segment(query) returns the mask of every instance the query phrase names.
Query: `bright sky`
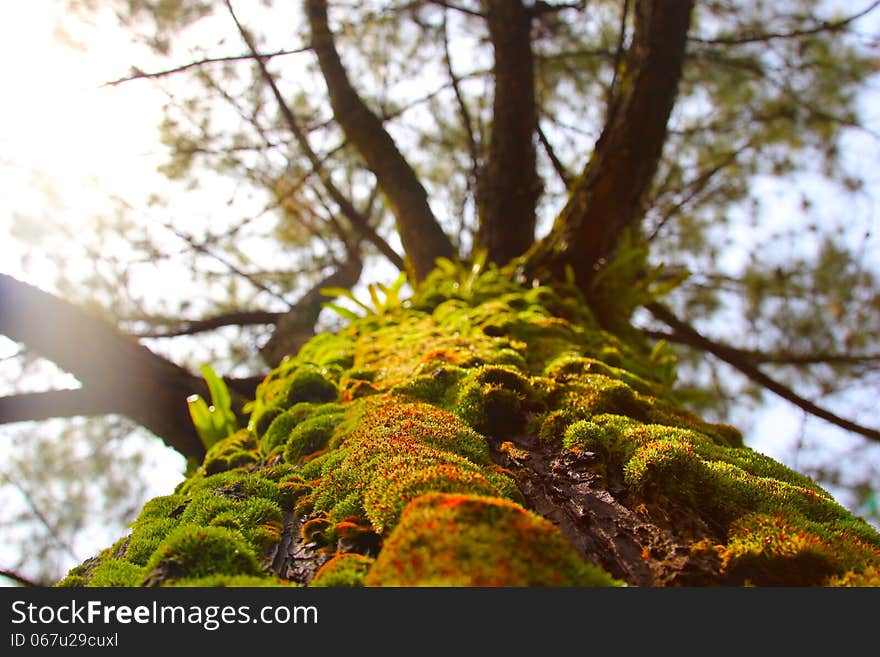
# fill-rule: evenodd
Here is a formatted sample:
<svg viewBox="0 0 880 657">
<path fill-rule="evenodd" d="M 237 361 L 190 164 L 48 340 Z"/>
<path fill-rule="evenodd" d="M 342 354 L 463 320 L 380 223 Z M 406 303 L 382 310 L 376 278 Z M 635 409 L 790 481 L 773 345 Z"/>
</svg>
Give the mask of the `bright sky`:
<svg viewBox="0 0 880 657">
<path fill-rule="evenodd" d="M 127 198 L 144 196 L 149 179 L 155 177 L 157 128 L 162 99 L 146 85 L 129 84 L 126 88 L 100 88 L 101 83 L 126 73 L 130 62 L 145 55 L 128 40 L 125 33 L 99 22 L 96 29 L 78 34 L 68 34 L 62 22 L 65 17 L 63 0 L 40 0 L 16 3 L 15 18 L 0 24 L 0 50 L 4 63 L 0 73 L 0 84 L 6 100 L 0 106 L 0 264 L 2 271 L 19 276 L 19 246 L 2 237 L 12 229 L 14 216 L 16 235 L 28 234 L 33 241 L 27 280 L 39 285 L 48 285 L 51 280 L 51 265 L 40 247 L 41 226 L 48 220 L 64 224 L 74 232 L 85 229 L 93 215 L 109 209 L 108 196 L 114 194 Z"/>
</svg>

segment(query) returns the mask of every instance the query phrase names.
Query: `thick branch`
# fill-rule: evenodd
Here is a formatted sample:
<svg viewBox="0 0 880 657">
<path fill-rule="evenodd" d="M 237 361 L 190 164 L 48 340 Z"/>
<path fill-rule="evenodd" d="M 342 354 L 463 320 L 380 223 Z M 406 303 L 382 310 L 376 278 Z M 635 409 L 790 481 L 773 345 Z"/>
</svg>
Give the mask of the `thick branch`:
<svg viewBox="0 0 880 657">
<path fill-rule="evenodd" d="M 273 367 L 280 363 L 285 355 L 295 355 L 306 341 L 315 335 L 314 327 L 322 308 L 322 303 L 329 300 L 321 294 L 321 289 L 328 287 L 340 287 L 349 288 L 356 284 L 361 275 L 362 264 L 359 259 L 351 258 L 337 270 L 319 282 L 303 295 L 290 310 L 279 318 L 272 336 L 260 350 L 262 356 L 266 363 Z"/>
<path fill-rule="evenodd" d="M 261 75 L 272 91 L 286 124 L 306 157 L 327 191 L 354 228 L 367 240 L 371 243 L 399 269 L 404 269 L 404 262 L 385 240 L 381 238 L 369 224 L 368 219 L 356 209 L 350 199 L 337 188 L 323 166 L 323 162 L 311 147 L 307 138 L 284 98 L 273 76 L 268 70 L 262 57 L 257 54 L 256 46 L 248 33 L 240 23 L 232 7 L 231 3 L 227 0 L 226 6 L 238 30 L 259 68 Z"/>
<path fill-rule="evenodd" d="M 95 388 L 87 388 L 54 390 L 42 392 L 25 393 L 0 397 L 0 423 L 7 423 L 27 421 L 39 421 L 57 417 L 91 416 L 104 415 L 118 412 L 118 401 Z"/>
<path fill-rule="evenodd" d="M 243 311 L 223 314 L 205 319 L 180 322 L 173 328 L 140 332 L 133 336 L 139 338 L 169 338 L 196 334 L 227 326 L 247 326 L 275 324 L 284 313 L 264 311 Z"/>
<path fill-rule="evenodd" d="M 331 105 L 336 119 L 348 138 L 365 160 L 369 169 L 374 173 L 396 219 L 400 238 L 416 279 L 421 281 L 433 268 L 437 257 L 454 257 L 453 244 L 442 230 L 429 206 L 425 189 L 378 117 L 367 107 L 352 85 L 339 57 L 328 23 L 326 0 L 306 0 L 306 10 L 312 34 L 312 43 L 326 84 Z"/>
<path fill-rule="evenodd" d="M 479 224 L 476 239 L 476 246 L 487 250 L 489 260 L 503 264 L 522 254 L 533 244 L 536 218 L 535 207 L 541 187 L 536 168 L 536 152 L 534 138 L 537 126 L 534 75 L 530 28 L 532 23 L 529 12 L 520 0 L 484 0 L 489 32 L 494 51 L 494 85 L 493 116 L 488 162 L 482 179 Z"/>
<path fill-rule="evenodd" d="M 587 290 L 594 274 L 611 255 L 623 231 L 641 220 L 645 211 L 643 200 L 653 180 L 666 136 L 667 124 L 677 94 L 692 6 L 690 1 L 639 0 L 635 5 L 635 31 L 615 97 L 611 103 L 605 125 L 591 157 L 549 235 L 536 245 L 528 255 L 527 270 L 535 277 L 562 277 L 569 265 L 581 288 Z"/>
<path fill-rule="evenodd" d="M 647 305 L 648 310 L 659 320 L 667 324 L 681 341 L 710 353 L 732 366 L 755 382 L 805 411 L 849 431 L 859 434 L 871 440 L 880 441 L 880 430 L 863 426 L 848 420 L 818 406 L 797 394 L 791 389 L 768 376 L 749 360 L 738 350 L 713 342 L 699 333 L 692 327 L 678 318 L 666 307 L 658 303 Z"/>
<path fill-rule="evenodd" d="M 25 587 L 35 588 L 47 586 L 47 585 L 33 580 L 15 571 L 3 568 L 0 568 L 0 576 L 11 580 Z"/>
<path fill-rule="evenodd" d="M 77 377 L 90 395 L 103 396 L 107 401 L 103 408 L 128 416 L 160 437 L 169 445 L 186 456 L 201 459 L 204 449 L 192 424 L 186 401 L 187 396 L 197 393 L 207 397 L 208 391 L 204 381 L 175 364 L 157 355 L 102 320 L 88 315 L 75 306 L 9 276 L 0 274 L 0 332 L 47 358 Z"/>
</svg>

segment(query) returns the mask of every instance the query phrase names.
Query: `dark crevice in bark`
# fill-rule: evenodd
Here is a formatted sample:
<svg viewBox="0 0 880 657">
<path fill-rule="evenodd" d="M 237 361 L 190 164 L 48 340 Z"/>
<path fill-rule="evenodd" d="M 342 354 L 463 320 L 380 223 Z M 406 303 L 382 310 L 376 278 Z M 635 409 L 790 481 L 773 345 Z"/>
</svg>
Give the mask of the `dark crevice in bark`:
<svg viewBox="0 0 880 657">
<path fill-rule="evenodd" d="M 267 556 L 265 565 L 270 572 L 283 579 L 302 585 L 307 585 L 314 577 L 317 572 L 333 555 L 324 550 L 315 542 L 305 540 L 302 536 L 301 530 L 305 519 L 291 511 L 285 513 L 281 540 Z"/>
<path fill-rule="evenodd" d="M 490 444 L 493 459 L 497 464 L 513 472 L 529 508 L 556 524 L 583 558 L 602 567 L 614 576 L 634 586 L 688 586 L 717 582 L 719 561 L 703 553 L 691 554 L 690 545 L 705 539 L 716 541 L 713 532 L 687 509 L 678 509 L 674 503 L 665 500 L 662 514 L 657 507 L 633 498 L 624 484 L 622 471 L 611 464 L 604 464 L 591 452 L 577 453 L 548 445 L 531 436 L 520 435 L 511 439 L 513 449 L 508 445 L 503 450 L 496 440 Z"/>
</svg>

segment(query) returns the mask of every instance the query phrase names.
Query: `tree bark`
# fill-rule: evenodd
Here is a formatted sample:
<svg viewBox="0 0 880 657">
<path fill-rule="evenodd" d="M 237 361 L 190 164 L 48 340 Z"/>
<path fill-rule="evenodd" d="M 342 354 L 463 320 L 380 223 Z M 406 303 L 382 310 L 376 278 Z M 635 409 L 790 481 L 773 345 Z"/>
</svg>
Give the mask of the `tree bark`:
<svg viewBox="0 0 880 657">
<path fill-rule="evenodd" d="M 594 275 L 611 258 L 623 230 L 637 225 L 644 215 L 643 199 L 653 180 L 665 140 L 668 120 L 674 104 L 681 75 L 692 7 L 692 1 L 639 0 L 635 7 L 635 30 L 632 43 L 626 55 L 616 94 L 611 102 L 604 127 L 590 159 L 577 182 L 573 186 L 567 203 L 556 220 L 550 233 L 528 253 L 526 269 L 536 278 L 552 277 L 564 279 L 566 266 L 570 267 L 580 288 L 587 291 Z"/>
<path fill-rule="evenodd" d="M 533 61 L 531 46 L 531 16 L 520 0 L 484 0 L 485 12 L 494 53 L 494 86 L 493 115 L 488 162 L 479 180 L 479 223 L 475 245 L 487 251 L 488 260 L 502 265 L 526 252 L 533 245 L 536 220 L 535 207 L 541 188 L 536 168 L 535 134 L 537 126 Z"/>
<path fill-rule="evenodd" d="M 396 219 L 399 235 L 416 280 L 422 280 L 433 268 L 437 257 L 453 258 L 455 253 L 451 242 L 438 223 L 429 205 L 426 191 L 378 117 L 368 108 L 352 85 L 341 61 L 328 25 L 326 0 L 306 0 L 306 11 L 312 34 L 312 44 L 327 86 L 329 98 L 336 119 L 350 141 L 363 157 L 369 169 L 374 173 Z"/>
<path fill-rule="evenodd" d="M 186 399 L 191 394 L 209 395 L 205 382 L 181 367 L 157 355 L 131 338 L 120 333 L 105 321 L 88 315 L 73 305 L 7 275 L 0 274 L 0 332 L 50 360 L 79 379 L 83 386 L 83 391 L 54 391 L 54 399 L 65 401 L 58 411 L 71 412 L 74 399 L 84 401 L 83 413 L 114 412 L 126 415 L 154 433 L 186 457 L 201 459 L 205 450 L 191 422 Z M 16 402 L 7 397 L 2 406 L 4 421 L 44 418 L 48 412 L 45 405 L 48 397 L 29 396 Z M 40 418 L 27 418 L 24 414 L 26 406 L 39 414 Z"/>
</svg>

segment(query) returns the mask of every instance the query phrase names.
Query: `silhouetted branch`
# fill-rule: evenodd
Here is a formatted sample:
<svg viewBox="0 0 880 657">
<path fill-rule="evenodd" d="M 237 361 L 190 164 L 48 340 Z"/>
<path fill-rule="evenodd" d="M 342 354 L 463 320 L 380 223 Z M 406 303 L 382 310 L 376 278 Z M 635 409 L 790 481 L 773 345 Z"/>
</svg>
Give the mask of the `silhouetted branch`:
<svg viewBox="0 0 880 657">
<path fill-rule="evenodd" d="M 35 581 L 15 571 L 8 569 L 0 568 L 0 576 L 11 580 L 25 587 L 34 588 L 40 588 L 47 585 Z"/>
<path fill-rule="evenodd" d="M 186 400 L 189 395 L 196 393 L 207 398 L 209 394 L 204 379 L 157 355 L 131 337 L 123 335 L 113 326 L 101 319 L 89 315 L 68 302 L 4 274 L 0 274 L 0 332 L 46 358 L 77 377 L 88 394 L 105 397 L 106 408 L 127 416 L 151 431 L 185 456 L 202 459 L 204 448 L 192 424 Z M 72 400 L 74 392 L 66 391 L 67 398 Z"/>
<path fill-rule="evenodd" d="M 819 21 L 815 27 L 785 32 L 767 32 L 750 36 L 736 37 L 722 37 L 710 39 L 690 36 L 688 40 L 696 43 L 716 45 L 740 45 L 782 39 L 788 39 L 814 35 L 828 31 L 839 31 L 858 19 L 863 17 L 880 6 L 880 0 L 876 0 L 862 10 L 845 18 L 831 21 Z"/>
<path fill-rule="evenodd" d="M 328 23 L 327 4 L 324 0 L 306 0 L 306 12 L 312 35 L 312 43 L 328 92 L 329 100 L 338 124 L 374 174 L 397 222 L 398 233 L 416 279 L 421 280 L 432 270 L 438 257 L 454 257 L 454 249 L 450 240 L 438 223 L 428 202 L 427 193 L 414 171 L 384 127 L 380 118 L 369 109 L 352 85 L 338 54 Z"/>
<path fill-rule="evenodd" d="M 131 74 L 105 83 L 101 86 L 115 86 L 127 82 L 139 79 L 154 79 L 164 77 L 213 63 L 251 60 L 257 57 L 263 59 L 269 59 L 280 56 L 305 53 L 311 50 L 310 45 L 301 48 L 289 50 L 280 50 L 272 52 L 255 54 L 251 53 L 239 55 L 218 57 L 211 57 L 198 60 L 169 69 L 151 72 L 146 72 L 133 67 Z"/>
<path fill-rule="evenodd" d="M 323 167 L 323 162 L 311 147 L 306 136 L 285 100 L 274 78 L 266 67 L 262 58 L 258 56 L 256 48 L 250 36 L 238 19 L 230 2 L 226 0 L 226 6 L 243 40 L 252 53 L 264 80 L 269 86 L 275 98 L 286 124 L 324 186 L 328 193 L 352 225 L 365 239 L 371 243 L 400 270 L 405 269 L 404 260 L 375 231 L 369 224 L 368 219 L 354 207 L 353 203 L 338 189 Z"/>
<path fill-rule="evenodd" d="M 753 381 L 807 412 L 849 431 L 859 434 L 873 441 L 880 441 L 880 430 L 866 427 L 841 417 L 800 396 L 790 388 L 772 378 L 759 369 L 754 363 L 745 358 L 740 351 L 715 342 L 705 337 L 688 324 L 679 319 L 666 307 L 658 303 L 648 304 L 647 309 L 658 319 L 672 328 L 679 341 L 712 354 L 732 366 Z"/>
</svg>

